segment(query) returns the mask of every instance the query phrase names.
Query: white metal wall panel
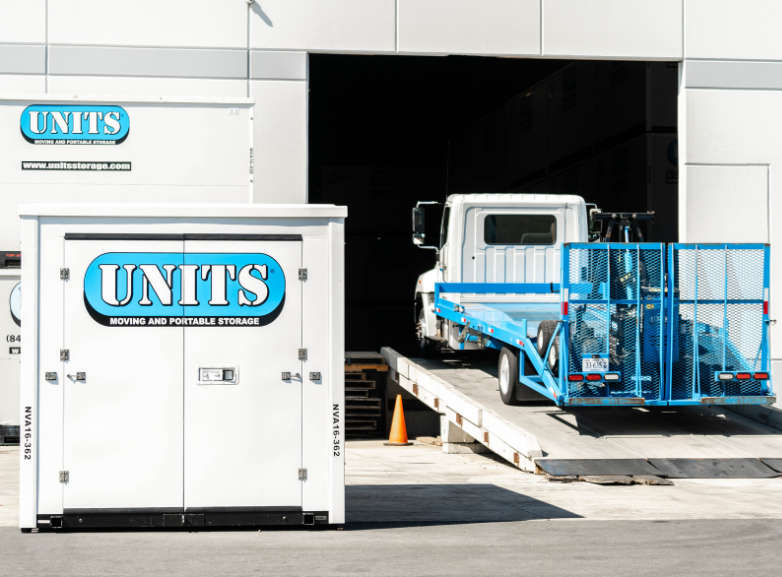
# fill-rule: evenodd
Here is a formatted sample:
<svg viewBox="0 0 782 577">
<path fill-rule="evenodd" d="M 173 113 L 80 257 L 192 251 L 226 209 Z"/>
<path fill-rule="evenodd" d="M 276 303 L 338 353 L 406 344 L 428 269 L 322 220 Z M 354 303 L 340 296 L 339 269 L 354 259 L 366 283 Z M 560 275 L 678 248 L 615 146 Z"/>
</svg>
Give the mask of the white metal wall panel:
<svg viewBox="0 0 782 577">
<path fill-rule="evenodd" d="M 0 74 L 46 74 L 46 56 L 47 46 L 40 44 L 0 44 Z"/>
<path fill-rule="evenodd" d="M 0 4 L 0 42 L 41 43 L 46 42 L 46 0 L 3 0 Z"/>
<path fill-rule="evenodd" d="M 233 48 L 247 48 L 247 6 L 245 2 L 227 2 L 223 0 L 193 0 L 183 3 L 172 0 L 135 0 L 131 2 L 105 2 L 101 0 L 48 0 L 49 18 L 49 42 L 53 44 L 125 46 L 157 46 Z"/>
<path fill-rule="evenodd" d="M 719 242 L 742 237 L 771 243 L 771 316 L 782 301 L 782 252 L 773 248 L 779 240 L 776 232 L 782 219 L 782 189 L 774 174 L 782 162 L 782 90 L 754 90 L 750 83 L 744 89 L 684 89 L 680 95 L 680 164 L 682 171 L 679 194 L 680 229 L 679 236 L 681 242 L 704 241 L 711 227 L 719 231 Z M 781 327 L 771 326 L 772 358 L 782 359 L 782 338 L 778 338 Z M 734 74 L 725 78 L 725 83 L 734 88 L 737 82 L 752 75 Z M 690 86 L 689 74 L 690 66 L 703 64 L 686 61 L 684 67 L 683 86 Z M 730 165 L 724 170 L 725 182 L 715 177 L 720 169 L 714 166 L 705 170 L 698 165 Z M 715 200 L 715 193 L 720 193 L 720 200 Z"/>
<path fill-rule="evenodd" d="M 756 166 L 696 165 L 687 167 L 687 199 L 688 207 L 686 224 L 687 242 L 750 243 L 769 243 L 768 215 L 769 201 L 768 180 L 768 166 Z"/>
<path fill-rule="evenodd" d="M 306 81 L 251 81 L 250 94 L 256 101 L 253 124 L 254 134 L 253 203 L 307 203 L 308 161 L 308 123 L 307 119 L 308 89 Z"/>
<path fill-rule="evenodd" d="M 414 53 L 506 54 L 510 55 L 523 54 L 540 55 L 540 0 L 399 0 L 398 26 L 399 30 L 399 51 Z"/>
<path fill-rule="evenodd" d="M 53 94 L 77 94 L 85 96 L 120 97 L 127 96 L 155 98 L 162 94 L 178 97 L 247 97 L 247 81 L 231 79 L 151 78 L 100 76 L 50 76 L 48 80 L 48 93 Z M 2 85 L 2 77 L 0 77 L 0 88 Z M 45 92 L 42 87 L 39 92 Z M 28 93 L 36 91 L 30 89 Z"/>
<path fill-rule="evenodd" d="M 779 38 L 779 23 L 782 19 L 782 3 L 772 0 L 685 0 L 685 58 L 710 58 L 776 60 L 782 59 L 782 43 Z"/>
<path fill-rule="evenodd" d="M 0 74 L 0 94 L 21 94 L 42 93 L 46 93 L 46 77 L 42 75 L 10 75 Z"/>
<path fill-rule="evenodd" d="M 285 0 L 269 0 L 262 2 L 256 2 L 251 5 L 251 49 L 286 49 L 320 51 L 381 52 L 394 52 L 396 29 L 395 22 L 395 0 L 302 0 L 296 3 Z"/>
<path fill-rule="evenodd" d="M 676 59 L 682 56 L 682 0 L 543 0 L 543 53 L 547 56 L 568 56 L 605 58 Z"/>
</svg>

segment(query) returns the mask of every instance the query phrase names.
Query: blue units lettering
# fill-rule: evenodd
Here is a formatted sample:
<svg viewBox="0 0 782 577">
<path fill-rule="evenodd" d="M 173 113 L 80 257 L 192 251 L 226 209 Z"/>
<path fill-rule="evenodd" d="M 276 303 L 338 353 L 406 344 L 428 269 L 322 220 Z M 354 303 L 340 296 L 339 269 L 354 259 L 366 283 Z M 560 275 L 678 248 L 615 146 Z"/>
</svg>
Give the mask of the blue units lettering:
<svg viewBox="0 0 782 577">
<path fill-rule="evenodd" d="M 129 118 L 127 113 L 121 106 L 107 105 L 29 105 L 23 112 L 21 118 L 21 133 L 27 141 L 36 144 L 110 145 L 119 144 L 127 138 L 129 131 Z"/>
</svg>

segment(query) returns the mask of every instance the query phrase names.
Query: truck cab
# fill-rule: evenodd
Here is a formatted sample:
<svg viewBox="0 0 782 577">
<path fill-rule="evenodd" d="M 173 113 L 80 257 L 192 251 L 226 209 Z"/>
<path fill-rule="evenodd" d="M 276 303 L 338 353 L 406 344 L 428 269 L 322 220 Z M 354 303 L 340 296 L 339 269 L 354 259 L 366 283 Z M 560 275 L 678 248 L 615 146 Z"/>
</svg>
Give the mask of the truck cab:
<svg viewBox="0 0 782 577">
<path fill-rule="evenodd" d="M 458 327 L 446 326 L 448 322 L 437 318 L 434 311 L 435 282 L 462 283 L 559 283 L 562 244 L 570 242 L 588 242 L 590 229 L 586 202 L 582 197 L 571 195 L 512 194 L 460 194 L 449 196 L 445 202 L 438 245 L 427 245 L 424 233 L 425 211 L 419 206 L 414 214 L 414 242 L 421 247 L 434 250 L 437 257 L 436 267 L 419 276 L 416 286 L 416 316 L 419 344 L 423 350 L 437 345 L 470 350 L 480 348 L 476 343 L 466 343 L 457 347 Z M 478 302 L 487 299 L 495 302 L 504 298 L 518 300 L 518 297 L 480 294 L 462 294 L 461 301 Z M 559 296 L 550 294 L 551 303 L 559 303 Z"/>
</svg>

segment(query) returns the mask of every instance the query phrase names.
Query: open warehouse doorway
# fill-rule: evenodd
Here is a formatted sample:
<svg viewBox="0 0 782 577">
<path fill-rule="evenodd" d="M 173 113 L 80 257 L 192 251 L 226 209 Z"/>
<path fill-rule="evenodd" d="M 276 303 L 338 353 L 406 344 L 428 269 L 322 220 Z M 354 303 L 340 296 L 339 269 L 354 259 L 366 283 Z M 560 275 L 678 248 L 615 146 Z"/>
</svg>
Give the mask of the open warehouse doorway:
<svg viewBox="0 0 782 577">
<path fill-rule="evenodd" d="M 388 345 L 404 354 L 416 355 L 414 292 L 417 276 L 434 267 L 435 253 L 412 245 L 411 210 L 418 200 L 442 201 L 451 193 L 545 193 L 578 195 L 608 211 L 656 211 L 656 222 L 645 230 L 646 240 L 669 242 L 677 240 L 678 221 L 677 115 L 678 63 L 658 62 L 542 60 L 453 56 L 442 57 L 333 55 L 310 55 L 309 154 L 309 202 L 348 205 L 350 214 L 346 222 L 346 350 L 375 350 Z M 439 232 L 436 210 L 427 211 L 427 239 L 437 239 Z"/>
</svg>

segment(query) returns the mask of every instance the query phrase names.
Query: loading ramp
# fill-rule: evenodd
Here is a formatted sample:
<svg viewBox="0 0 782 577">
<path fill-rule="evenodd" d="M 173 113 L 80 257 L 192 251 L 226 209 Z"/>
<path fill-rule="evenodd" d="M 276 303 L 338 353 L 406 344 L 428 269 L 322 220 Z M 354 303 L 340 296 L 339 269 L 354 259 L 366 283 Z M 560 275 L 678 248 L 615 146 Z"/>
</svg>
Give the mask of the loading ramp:
<svg viewBox="0 0 782 577">
<path fill-rule="evenodd" d="M 581 407 L 560 408 L 547 401 L 517 406 L 504 405 L 499 397 L 496 373 L 496 354 L 447 355 L 439 359 L 406 358 L 389 347 L 380 350 L 389 366 L 389 378 L 483 445 L 522 470 L 556 476 L 581 475 L 655 475 L 672 478 L 742 478 L 782 476 L 782 430 L 759 422 L 723 406 Z"/>
</svg>

